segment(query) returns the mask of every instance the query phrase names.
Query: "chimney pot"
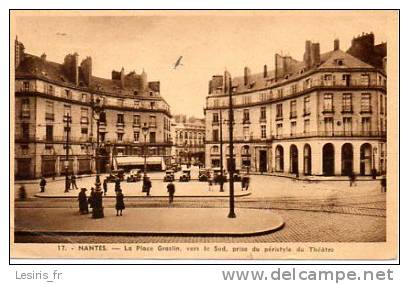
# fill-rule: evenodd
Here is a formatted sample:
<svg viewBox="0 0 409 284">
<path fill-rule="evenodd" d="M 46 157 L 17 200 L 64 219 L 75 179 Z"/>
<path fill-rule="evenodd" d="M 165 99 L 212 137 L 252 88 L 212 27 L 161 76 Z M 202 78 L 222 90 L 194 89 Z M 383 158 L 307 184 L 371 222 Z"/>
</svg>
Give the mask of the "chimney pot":
<svg viewBox="0 0 409 284">
<path fill-rule="evenodd" d="M 334 42 L 334 51 L 341 49 L 340 48 L 339 44 L 340 45 L 339 39 L 335 39 Z"/>
</svg>

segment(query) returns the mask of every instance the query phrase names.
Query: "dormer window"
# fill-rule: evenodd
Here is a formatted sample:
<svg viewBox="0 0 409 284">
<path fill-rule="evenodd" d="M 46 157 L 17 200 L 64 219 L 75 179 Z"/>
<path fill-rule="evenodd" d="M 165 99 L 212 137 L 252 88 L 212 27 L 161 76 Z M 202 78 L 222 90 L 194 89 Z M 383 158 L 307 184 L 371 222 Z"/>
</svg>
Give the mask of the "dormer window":
<svg viewBox="0 0 409 284">
<path fill-rule="evenodd" d="M 154 94 L 153 91 L 150 91 L 149 94 L 151 96 L 155 95 Z"/>
<path fill-rule="evenodd" d="M 138 95 L 138 91 L 135 90 L 134 93 L 135 97 L 136 96 Z"/>
<path fill-rule="evenodd" d="M 340 66 L 344 65 L 344 59 L 335 59 L 334 62 L 334 64 Z"/>
</svg>

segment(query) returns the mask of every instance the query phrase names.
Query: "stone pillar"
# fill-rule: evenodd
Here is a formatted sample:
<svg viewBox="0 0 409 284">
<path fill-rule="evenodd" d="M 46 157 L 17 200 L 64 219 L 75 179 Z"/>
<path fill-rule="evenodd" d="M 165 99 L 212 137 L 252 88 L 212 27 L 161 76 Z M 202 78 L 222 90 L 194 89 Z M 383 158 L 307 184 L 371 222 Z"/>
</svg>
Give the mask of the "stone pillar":
<svg viewBox="0 0 409 284">
<path fill-rule="evenodd" d="M 322 143 L 318 143 L 314 141 L 314 142 L 310 144 L 311 148 L 311 174 L 314 175 L 322 175 Z"/>
<path fill-rule="evenodd" d="M 334 143 L 334 174 L 337 175 L 341 175 L 342 168 L 341 153 L 341 147 L 338 143 Z"/>
<path fill-rule="evenodd" d="M 353 170 L 356 175 L 359 175 L 360 173 L 360 143 L 354 143 L 353 146 Z"/>
<path fill-rule="evenodd" d="M 290 167 L 290 152 L 289 145 L 285 143 L 282 144 L 283 150 L 283 173 L 289 173 Z"/>
<path fill-rule="evenodd" d="M 303 175 L 304 173 L 304 145 L 300 144 L 298 146 L 297 144 L 298 152 L 298 170 L 300 175 Z"/>
</svg>

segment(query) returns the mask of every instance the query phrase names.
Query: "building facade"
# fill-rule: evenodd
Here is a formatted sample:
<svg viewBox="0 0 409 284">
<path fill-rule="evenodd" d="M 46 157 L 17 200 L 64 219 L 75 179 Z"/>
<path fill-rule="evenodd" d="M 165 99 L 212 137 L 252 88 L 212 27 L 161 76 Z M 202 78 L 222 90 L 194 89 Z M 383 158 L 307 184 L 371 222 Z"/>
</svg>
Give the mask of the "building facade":
<svg viewBox="0 0 409 284">
<path fill-rule="evenodd" d="M 172 120 L 172 127 L 173 139 L 174 145 L 172 151 L 172 155 L 174 158 L 174 162 L 184 164 L 190 163 L 195 164 L 199 163 L 204 164 L 205 160 L 205 120 L 203 119 L 192 117 L 186 118 L 186 115 L 175 115 Z"/>
<path fill-rule="evenodd" d="M 112 78 L 108 79 L 92 76 L 92 57 L 87 57 L 79 63 L 79 57 L 76 53 L 67 55 L 62 64 L 48 61 L 45 54 L 39 57 L 26 53 L 23 44 L 16 39 L 15 46 L 15 161 L 14 171 L 16 179 L 36 178 L 43 176 L 56 176 L 65 174 L 66 169 L 69 173 L 82 174 L 95 172 L 97 165 L 101 173 L 117 168 L 141 167 L 141 157 L 148 156 L 150 161 L 149 166 L 156 167 L 164 163 L 170 163 L 171 140 L 170 123 L 170 107 L 161 95 L 159 82 L 148 82 L 146 73 L 138 74 L 131 72 L 125 75 L 124 68 L 120 71 L 112 71 Z M 95 106 L 97 101 L 101 102 L 103 111 L 100 117 L 99 137 L 100 145 L 97 151 L 97 124 Z"/>
<path fill-rule="evenodd" d="M 298 61 L 288 56 L 275 55 L 275 69 L 270 72 L 265 64 L 263 73 L 251 74 L 249 68 L 244 68 L 244 77 L 232 78 L 231 90 L 233 101 L 234 127 L 234 159 L 236 168 L 248 168 L 254 172 L 258 172 L 324 176 L 341 175 L 348 175 L 352 172 L 358 175 L 370 175 L 375 169 L 378 174 L 386 172 L 386 127 L 387 123 L 386 104 L 386 43 L 374 46 L 374 34 L 364 34 L 352 40 L 351 48 L 346 52 L 339 50 L 339 40 L 334 40 L 334 50 L 321 54 L 319 43 L 306 42 L 303 61 Z M 221 149 L 223 166 L 227 166 L 228 150 L 228 124 L 229 84 L 230 74 L 225 71 L 225 75 L 214 75 L 209 83 L 209 93 L 206 99 L 205 115 L 206 123 L 206 167 L 215 167 L 220 165 Z M 377 60 L 367 55 L 371 52 Z"/>
</svg>

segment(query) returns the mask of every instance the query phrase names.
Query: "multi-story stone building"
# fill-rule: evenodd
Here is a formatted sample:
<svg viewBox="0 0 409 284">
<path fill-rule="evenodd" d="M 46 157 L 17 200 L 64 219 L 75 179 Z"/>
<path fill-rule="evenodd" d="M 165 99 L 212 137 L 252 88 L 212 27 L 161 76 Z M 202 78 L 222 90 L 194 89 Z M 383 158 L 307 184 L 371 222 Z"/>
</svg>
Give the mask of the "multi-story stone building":
<svg viewBox="0 0 409 284">
<path fill-rule="evenodd" d="M 106 79 L 92 76 L 92 57 L 87 57 L 79 63 L 79 57 L 76 53 L 67 55 L 62 64 L 48 61 L 45 54 L 39 57 L 25 52 L 23 44 L 16 39 L 15 48 L 15 178 L 33 178 L 41 176 L 52 176 L 64 174 L 67 166 L 69 173 L 81 174 L 95 172 L 96 168 L 95 162 L 97 129 L 94 108 L 97 99 L 102 102 L 103 110 L 100 121 L 100 146 L 97 157 L 99 168 L 101 172 L 116 168 L 143 167 L 143 155 L 147 154 L 149 167 L 160 167 L 165 163 L 170 163 L 171 140 L 170 125 L 171 114 L 169 106 L 160 94 L 160 82 L 148 82 L 146 73 L 138 74 L 132 72 L 125 74 L 124 69 L 118 72 L 112 70 L 112 79 Z M 68 150 L 68 162 L 64 163 L 66 156 L 67 134 L 69 137 Z"/>
<path fill-rule="evenodd" d="M 200 163 L 204 164 L 205 160 L 205 120 L 200 118 L 192 117 L 186 118 L 186 115 L 175 115 L 172 120 L 172 127 L 173 139 L 174 145 L 172 151 L 172 156 L 174 157 L 174 161 L 178 163 Z"/>
<path fill-rule="evenodd" d="M 347 52 L 339 50 L 339 41 L 335 39 L 333 50 L 321 54 L 319 43 L 306 42 L 303 61 L 298 61 L 288 56 L 275 55 L 275 70 L 268 71 L 266 64 L 262 73 L 251 74 L 249 68 L 244 68 L 244 77 L 232 78 L 232 88 L 234 123 L 234 156 L 236 168 L 249 167 L 251 171 L 260 172 L 288 173 L 304 175 L 349 175 L 352 171 L 360 175 L 369 175 L 375 170 L 379 173 L 384 173 L 386 169 L 386 70 L 386 42 L 375 46 L 373 33 L 353 38 L 351 46 Z M 223 165 L 227 166 L 228 150 L 228 125 L 226 121 L 228 117 L 229 89 L 228 85 L 230 74 L 213 76 L 209 84 L 209 94 L 206 99 L 205 115 L 206 123 L 206 166 L 220 166 L 220 126 L 222 129 Z"/>
</svg>

